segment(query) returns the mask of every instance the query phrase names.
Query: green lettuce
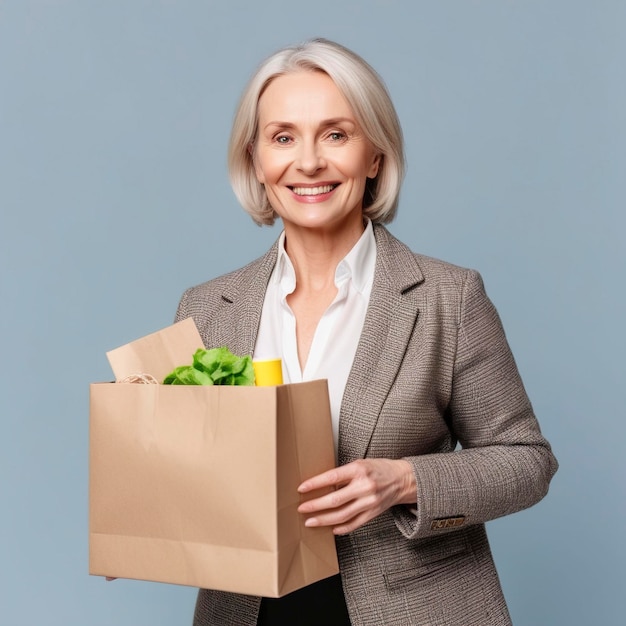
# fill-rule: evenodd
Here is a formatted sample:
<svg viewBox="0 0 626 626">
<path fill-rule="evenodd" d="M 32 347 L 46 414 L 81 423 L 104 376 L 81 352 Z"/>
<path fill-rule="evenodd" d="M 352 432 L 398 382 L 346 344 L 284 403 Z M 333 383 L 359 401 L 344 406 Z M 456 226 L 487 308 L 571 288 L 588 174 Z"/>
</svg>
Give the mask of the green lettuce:
<svg viewBox="0 0 626 626">
<path fill-rule="evenodd" d="M 193 356 L 193 364 L 180 366 L 176 368 L 164 378 L 163 384 L 184 385 L 255 385 L 254 371 L 251 356 L 235 356 L 227 347 L 221 347 L 208 350 L 202 348 L 197 350 Z"/>
</svg>

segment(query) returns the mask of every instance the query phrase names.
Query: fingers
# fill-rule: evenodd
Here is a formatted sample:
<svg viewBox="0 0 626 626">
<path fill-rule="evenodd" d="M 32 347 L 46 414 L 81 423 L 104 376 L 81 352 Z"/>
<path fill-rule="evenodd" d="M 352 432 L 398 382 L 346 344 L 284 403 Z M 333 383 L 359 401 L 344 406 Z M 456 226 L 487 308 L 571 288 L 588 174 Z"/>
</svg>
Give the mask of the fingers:
<svg viewBox="0 0 626 626">
<path fill-rule="evenodd" d="M 346 465 L 330 470 L 303 482 L 299 488 L 299 492 L 305 494 L 321 488 L 333 488 L 331 492 L 304 502 L 299 506 L 298 512 L 310 515 L 304 523 L 308 526 L 332 526 L 334 534 L 344 534 L 356 529 L 396 504 L 416 502 L 416 483 L 412 467 L 406 460 L 374 459 L 361 459 Z"/>
<path fill-rule="evenodd" d="M 335 468 L 304 481 L 298 488 L 299 493 L 306 493 L 320 488 L 336 486 L 340 484 L 342 480 L 342 476 L 346 476 L 345 481 L 347 477 L 346 468 L 350 468 L 348 464 L 339 468 Z"/>
<path fill-rule="evenodd" d="M 361 514 L 356 516 L 345 523 L 336 525 L 333 526 L 332 531 L 334 535 L 342 535 L 347 534 L 357 529 L 375 517 L 374 515 L 370 515 L 365 512 Z"/>
<path fill-rule="evenodd" d="M 308 527 L 325 526 L 332 526 L 334 534 L 344 534 L 358 528 L 378 515 L 391 506 L 396 493 L 397 472 L 392 471 L 394 461 L 382 459 L 369 459 L 357 461 L 323 473 L 304 482 L 299 489 L 302 494 L 325 487 L 333 487 L 334 491 L 303 503 L 298 507 L 299 512 L 310 515 L 305 522 Z"/>
<path fill-rule="evenodd" d="M 327 471 L 303 482 L 297 490 L 301 493 L 306 493 L 317 489 L 331 487 L 338 488 L 347 484 L 355 479 L 366 479 L 373 474 L 376 467 L 380 462 L 387 461 L 383 459 L 361 459 Z"/>
<path fill-rule="evenodd" d="M 355 508 L 354 502 L 361 502 L 360 506 L 375 506 L 378 494 L 379 486 L 374 478 L 355 464 L 355 467 L 347 466 L 318 476 L 305 483 L 306 487 L 298 489 L 302 494 L 325 487 L 331 487 L 335 489 L 329 493 L 307 501 L 301 504 L 298 510 L 303 513 L 314 513 L 319 511 L 340 510 L 351 512 L 351 508 Z"/>
<path fill-rule="evenodd" d="M 314 513 L 305 520 L 305 525 L 309 527 L 332 526 L 334 534 L 345 534 L 359 527 L 385 510 L 373 504 L 369 506 L 365 498 L 361 498 L 350 501 L 345 505 L 338 508 L 326 508 Z"/>
</svg>

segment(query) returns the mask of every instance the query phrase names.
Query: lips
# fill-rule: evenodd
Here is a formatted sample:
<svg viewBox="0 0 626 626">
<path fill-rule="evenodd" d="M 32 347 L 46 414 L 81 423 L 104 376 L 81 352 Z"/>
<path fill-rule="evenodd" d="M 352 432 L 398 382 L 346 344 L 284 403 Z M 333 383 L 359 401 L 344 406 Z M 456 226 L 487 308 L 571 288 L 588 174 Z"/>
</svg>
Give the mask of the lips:
<svg viewBox="0 0 626 626">
<path fill-rule="evenodd" d="M 339 184 L 327 184 L 317 186 L 309 187 L 289 186 L 290 190 L 295 194 L 299 196 L 315 196 L 320 195 L 327 194 L 334 190 Z"/>
</svg>

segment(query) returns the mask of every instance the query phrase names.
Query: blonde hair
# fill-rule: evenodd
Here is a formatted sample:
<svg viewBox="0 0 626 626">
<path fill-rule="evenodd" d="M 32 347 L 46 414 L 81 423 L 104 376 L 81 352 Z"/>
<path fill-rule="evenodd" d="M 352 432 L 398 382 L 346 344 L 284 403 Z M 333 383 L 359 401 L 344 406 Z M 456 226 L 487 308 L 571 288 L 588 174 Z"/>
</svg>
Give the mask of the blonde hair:
<svg viewBox="0 0 626 626">
<path fill-rule="evenodd" d="M 273 224 L 277 216 L 269 202 L 263 185 L 257 181 L 251 148 L 255 143 L 258 124 L 258 102 L 265 89 L 273 79 L 286 74 L 304 70 L 324 72 L 332 79 L 350 106 L 364 134 L 381 156 L 377 177 L 367 180 L 362 212 L 375 223 L 388 223 L 394 218 L 405 167 L 403 137 L 396 111 L 382 79 L 368 63 L 355 53 L 337 43 L 324 39 L 313 39 L 302 44 L 281 49 L 263 62 L 249 81 L 241 97 L 234 119 L 229 143 L 228 162 L 231 185 L 236 196 L 243 207 L 258 225 Z"/>
</svg>

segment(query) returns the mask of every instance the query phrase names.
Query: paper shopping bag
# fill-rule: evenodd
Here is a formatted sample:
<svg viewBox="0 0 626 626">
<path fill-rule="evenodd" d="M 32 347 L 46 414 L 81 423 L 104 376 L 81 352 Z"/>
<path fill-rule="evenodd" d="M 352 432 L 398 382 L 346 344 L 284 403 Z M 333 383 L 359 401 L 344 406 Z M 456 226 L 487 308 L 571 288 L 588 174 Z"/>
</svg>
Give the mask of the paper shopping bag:
<svg viewBox="0 0 626 626">
<path fill-rule="evenodd" d="M 148 374 L 160 383 L 176 366 L 190 363 L 193 353 L 199 348 L 204 347 L 201 337 L 192 318 L 187 318 L 166 328 L 143 337 L 125 345 L 107 352 L 107 358 L 118 382 L 133 376 Z"/>
<path fill-rule="evenodd" d="M 307 528 L 297 508 L 302 500 L 296 489 L 303 480 L 335 466 L 327 385 L 325 380 L 271 387 L 170 386 L 157 384 L 95 383 L 90 388 L 90 463 L 89 570 L 91 574 L 165 582 L 271 597 L 282 595 L 339 572 L 334 537 L 330 528 Z M 197 346 L 191 348 L 177 364 L 184 363 Z M 134 367 L 145 370 L 141 355 Z"/>
</svg>

